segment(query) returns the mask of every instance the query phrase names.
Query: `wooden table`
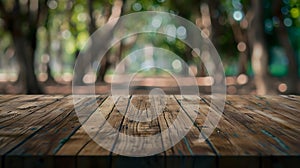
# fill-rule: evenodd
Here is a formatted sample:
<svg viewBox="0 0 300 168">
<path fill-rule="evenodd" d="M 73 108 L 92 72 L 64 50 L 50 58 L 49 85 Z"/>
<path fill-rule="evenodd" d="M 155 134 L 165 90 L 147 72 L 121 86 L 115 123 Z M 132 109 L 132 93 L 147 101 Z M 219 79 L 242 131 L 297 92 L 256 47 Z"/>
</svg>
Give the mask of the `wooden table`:
<svg viewBox="0 0 300 168">
<path fill-rule="evenodd" d="M 72 96 L 52 95 L 0 95 L 0 167 L 130 167 L 236 167 L 262 167 L 299 166 L 300 158 L 300 96 L 227 96 L 225 109 L 218 126 L 205 142 L 198 143 L 197 139 L 200 133 L 201 127 L 209 108 L 209 96 L 194 97 L 190 96 L 184 96 L 185 101 L 201 105 L 195 122 L 190 131 L 181 141 L 171 148 L 157 155 L 146 157 L 127 157 L 118 155 L 104 149 L 92 140 L 83 129 L 74 110 Z M 98 96 L 96 101 L 100 104 L 95 108 L 107 114 L 107 121 L 111 123 L 121 131 L 125 133 L 142 135 L 148 129 L 139 129 L 139 124 L 127 120 L 114 106 L 110 96 Z M 152 133 L 157 133 L 176 117 L 178 110 L 189 110 L 188 106 L 182 106 L 178 96 L 169 95 L 162 115 L 151 122 Z M 127 105 L 134 103 L 139 108 L 147 107 L 148 99 L 141 95 L 129 97 L 118 102 Z M 84 120 L 88 120 L 96 109 L 92 108 L 89 98 L 82 96 L 82 111 L 87 110 L 86 115 L 80 116 Z"/>
</svg>

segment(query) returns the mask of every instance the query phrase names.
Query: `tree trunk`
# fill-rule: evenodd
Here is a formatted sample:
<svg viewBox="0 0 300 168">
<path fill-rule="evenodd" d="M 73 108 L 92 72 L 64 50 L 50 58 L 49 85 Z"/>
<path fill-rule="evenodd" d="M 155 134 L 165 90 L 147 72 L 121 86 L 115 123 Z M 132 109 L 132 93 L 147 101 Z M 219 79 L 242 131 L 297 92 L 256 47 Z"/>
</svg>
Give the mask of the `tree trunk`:
<svg viewBox="0 0 300 168">
<path fill-rule="evenodd" d="M 111 65 L 108 59 L 109 51 L 108 54 L 103 57 L 101 62 L 100 63 L 100 67 L 97 79 L 97 82 L 103 82 L 104 80 L 105 75 L 107 70 L 110 66 Z"/>
<path fill-rule="evenodd" d="M 9 31 L 12 37 L 15 46 L 16 56 L 20 65 L 20 72 L 18 82 L 22 84 L 25 89 L 27 94 L 37 94 L 42 93 L 42 91 L 35 76 L 34 65 L 35 50 L 37 45 L 37 31 L 39 24 L 45 21 L 45 17 L 47 12 L 48 12 L 47 1 L 43 0 L 37 1 L 29 1 L 25 4 L 21 4 L 18 0 L 13 1 L 13 7 L 9 10 L 5 9 L 4 4 L 1 0 L 0 3 L 0 13 L 3 17 L 5 30 Z M 39 8 L 32 10 L 28 10 L 32 3 Z M 22 8 L 27 10 L 23 11 Z"/>
<path fill-rule="evenodd" d="M 280 43 L 284 49 L 286 54 L 286 56 L 289 62 L 288 69 L 288 79 L 287 81 L 288 89 L 286 92 L 286 93 L 291 94 L 297 94 L 298 78 L 298 65 L 294 48 L 292 46 L 291 42 L 289 38 L 288 32 L 286 28 L 283 23 L 284 16 L 283 16 L 281 11 L 282 1 L 280 0 L 276 0 L 273 7 L 273 11 L 274 15 L 278 17 L 280 20 L 279 26 L 275 29 Z"/>
<path fill-rule="evenodd" d="M 268 53 L 267 49 L 264 35 L 263 14 L 263 1 L 259 0 L 252 0 L 252 11 L 253 17 L 251 21 L 250 20 L 249 39 L 252 46 L 252 50 L 251 57 L 252 67 L 255 75 L 254 80 L 255 78 L 255 83 L 258 95 L 263 95 L 268 94 L 270 90 L 268 82 L 269 81 L 268 70 L 267 71 L 268 65 Z"/>
<path fill-rule="evenodd" d="M 34 69 L 34 56 L 35 46 L 31 46 L 32 42 L 27 39 L 28 38 L 13 36 L 13 40 L 15 45 L 16 54 L 18 61 L 20 65 L 20 70 L 19 79 L 20 84 L 25 87 L 27 95 L 28 94 L 41 94 L 42 92 L 37 80 Z"/>
<path fill-rule="evenodd" d="M 294 50 L 291 44 L 288 35 L 288 31 L 287 33 L 286 29 L 282 23 L 281 23 L 279 27 L 277 29 L 277 33 L 279 40 L 285 51 L 287 58 L 289 62 L 288 67 L 288 78 L 287 83 L 288 89 L 286 92 L 286 93 L 291 94 L 295 94 L 297 93 L 298 79 L 298 68 L 295 51 Z"/>
<path fill-rule="evenodd" d="M 90 41 L 91 43 L 88 50 L 91 53 L 84 54 L 84 60 L 81 55 L 81 57 L 77 57 L 76 59 L 77 64 L 75 70 L 75 74 L 73 81 L 76 85 L 84 85 L 83 79 L 86 73 L 92 69 L 91 64 L 93 58 L 98 59 L 96 58 L 97 56 L 98 50 L 95 43 L 99 43 L 98 47 L 99 46 L 102 46 L 106 44 L 102 43 L 99 42 L 95 40 L 97 40 L 98 39 L 94 39 L 92 35 L 96 30 L 97 28 L 96 29 L 95 19 L 93 15 L 94 11 L 93 4 L 93 0 L 88 0 L 89 20 L 90 18 L 89 29 Z M 100 63 L 100 75 L 103 75 L 103 77 L 98 77 L 96 81 L 103 81 L 104 77 L 107 67 L 107 60 L 105 55 Z M 110 4 L 108 8 L 109 12 L 109 13 L 106 20 L 107 22 L 111 13 L 110 12 L 112 10 Z M 108 42 L 110 37 L 103 37 L 103 39 L 102 40 Z M 110 35 L 112 34 L 108 34 L 108 36 Z M 101 47 L 104 48 L 106 47 Z"/>
<path fill-rule="evenodd" d="M 250 57 L 249 55 L 247 43 L 248 42 L 248 38 L 243 31 L 239 24 L 230 16 L 229 15 L 229 19 L 230 23 L 233 33 L 235 41 L 239 44 L 240 43 L 244 43 L 245 47 L 246 47 L 244 51 L 240 51 L 239 49 L 239 72 L 237 73 L 241 74 L 245 74 L 247 70 L 247 66 L 248 58 Z"/>
<path fill-rule="evenodd" d="M 93 15 L 94 12 L 93 3 L 94 0 L 88 0 L 89 17 L 90 18 L 89 29 L 89 34 L 92 35 L 96 30 L 96 26 L 95 19 Z"/>
<path fill-rule="evenodd" d="M 249 59 L 248 54 L 248 52 L 246 51 L 244 52 L 239 53 L 239 60 L 237 61 L 239 61 L 238 65 L 239 63 L 238 72 L 240 74 L 245 74 L 247 73 L 248 57 Z"/>
<path fill-rule="evenodd" d="M 46 36 L 47 40 L 46 38 L 46 45 L 47 43 L 45 51 L 49 58 L 48 62 L 46 64 L 46 68 L 47 68 L 46 72 L 48 77 L 46 81 L 45 82 L 45 83 L 52 84 L 57 84 L 57 83 L 51 73 L 51 65 L 50 67 L 51 59 L 51 53 L 50 49 L 51 43 L 50 24 L 49 22 L 50 14 L 48 11 L 45 23 L 45 28 L 47 29 Z"/>
<path fill-rule="evenodd" d="M 102 41 L 99 41 L 99 39 L 93 39 L 93 35 L 91 39 L 90 53 L 86 55 L 85 59 L 81 59 L 77 62 L 81 64 L 77 64 L 76 72 L 75 73 L 76 75 L 74 79 L 75 84 L 78 85 L 82 84 L 83 86 L 83 82 L 82 80 L 84 76 L 91 68 L 90 62 L 95 61 L 93 60 L 97 59 L 99 48 L 95 46 L 103 46 L 102 48 L 106 48 L 107 47 L 103 47 L 109 44 L 108 43 L 113 37 L 113 33 L 115 29 L 115 25 L 111 25 L 114 27 L 111 27 L 111 31 L 109 31 L 102 37 Z M 109 10 L 112 12 L 107 12 L 107 21 L 120 17 L 123 11 L 125 0 L 115 0 L 113 6 L 109 6 Z M 100 63 L 100 71 L 97 78 L 97 82 L 103 82 L 106 72 L 110 65 L 109 59 L 106 57 L 110 55 L 105 55 Z M 94 29 L 96 30 L 93 14 L 92 0 L 89 0 L 89 16 L 91 21 L 89 31 L 90 35 L 92 35 Z M 116 25 L 118 24 L 117 22 Z"/>
</svg>

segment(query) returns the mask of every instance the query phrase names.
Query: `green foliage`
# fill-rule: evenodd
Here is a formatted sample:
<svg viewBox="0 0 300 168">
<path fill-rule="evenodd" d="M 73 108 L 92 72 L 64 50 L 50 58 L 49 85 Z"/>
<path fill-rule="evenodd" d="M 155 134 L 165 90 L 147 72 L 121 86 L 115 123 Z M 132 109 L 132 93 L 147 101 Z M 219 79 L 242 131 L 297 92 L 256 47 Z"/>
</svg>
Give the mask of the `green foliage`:
<svg viewBox="0 0 300 168">
<path fill-rule="evenodd" d="M 41 63 L 43 55 L 50 54 L 50 64 L 55 74 L 59 74 L 69 71 L 73 65 L 77 54 L 84 46 L 90 34 L 89 29 L 90 21 L 88 1 L 84 0 L 49 0 L 47 4 L 48 6 L 48 15 L 45 24 L 40 26 L 38 30 L 38 45 L 36 53 L 37 64 Z M 251 8 L 251 0 L 229 0 L 213 1 L 202 1 L 194 0 L 188 1 L 177 0 L 173 1 L 169 0 L 126 0 L 123 15 L 141 11 L 164 11 L 174 13 L 191 20 L 193 23 L 199 15 L 199 9 L 202 3 L 207 3 L 215 6 L 210 6 L 211 14 L 211 19 L 214 24 L 212 28 L 212 40 L 224 61 L 227 75 L 234 75 L 238 73 L 238 61 L 240 53 L 237 48 L 238 41 L 232 27 L 232 24 L 240 25 Z M 272 0 L 264 0 L 264 26 L 266 34 L 266 38 L 270 51 L 271 56 L 270 61 L 270 71 L 273 75 L 278 76 L 286 75 L 286 70 L 287 64 L 282 62 L 281 58 L 285 57 L 285 53 L 276 53 L 272 52 L 273 47 L 280 45 L 274 30 L 278 24 L 278 19 L 274 14 L 272 10 Z M 283 16 L 284 24 L 288 30 L 291 43 L 296 51 L 299 63 L 300 61 L 300 0 L 282 0 L 281 12 Z M 136 43 L 129 49 L 124 49 L 122 57 L 124 57 L 133 50 L 142 47 L 138 45 L 148 43 L 155 46 L 170 50 L 183 59 L 187 59 L 186 55 L 189 51 L 187 46 L 178 38 L 174 39 L 164 36 L 156 36 L 152 34 L 138 36 Z M 101 27 L 107 20 L 106 12 L 110 10 L 112 5 L 114 5 L 114 0 L 107 0 L 99 1 L 95 0 L 92 2 L 93 10 L 93 16 L 96 21 L 96 28 Z M 1 57 L 7 56 L 4 54 L 8 48 L 13 46 L 11 37 L 5 27 L 3 19 L 3 13 L 0 11 L 0 50 Z M 6 9 L 12 9 L 14 4 L 13 1 L 3 0 L 2 1 Z M 198 64 L 200 61 L 192 57 L 193 60 L 186 60 L 190 63 Z M 247 65 L 247 72 L 251 75 L 251 66 Z M 242 33 L 247 33 L 247 28 L 241 28 Z M 30 26 L 24 26 L 23 29 L 30 29 Z M 61 68 L 56 68 L 59 63 Z M 20 19 L 26 19 L 25 15 Z"/>
</svg>

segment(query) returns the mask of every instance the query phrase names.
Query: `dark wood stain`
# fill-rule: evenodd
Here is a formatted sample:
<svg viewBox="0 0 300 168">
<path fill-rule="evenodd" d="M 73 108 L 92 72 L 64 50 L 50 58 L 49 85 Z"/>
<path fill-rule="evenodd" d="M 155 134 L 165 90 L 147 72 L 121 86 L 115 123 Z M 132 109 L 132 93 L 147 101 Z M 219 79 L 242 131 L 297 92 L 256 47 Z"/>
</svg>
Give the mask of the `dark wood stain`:
<svg viewBox="0 0 300 168">
<path fill-rule="evenodd" d="M 81 115 L 77 116 L 74 109 L 72 96 L 49 95 L 34 95 L 30 96 L 22 95 L 17 96 L 9 95 L 0 95 L 0 168 L 9 167 L 140 167 L 266 167 L 291 167 L 300 162 L 300 96 L 228 96 L 223 114 L 214 132 L 209 137 L 204 131 L 210 126 L 204 124 L 210 108 L 210 96 L 203 96 L 199 97 L 190 95 L 183 96 L 173 95 L 166 95 L 166 103 L 162 113 L 157 114 L 150 110 L 150 101 L 146 95 L 119 96 L 117 101 L 118 109 L 110 96 L 96 96 L 97 107 L 92 104 L 96 101 L 83 95 L 79 102 Z M 171 148 L 165 149 L 165 145 L 173 142 L 172 136 L 159 138 L 156 145 L 164 147 L 165 151 L 154 156 L 142 157 L 127 157 L 118 155 L 99 146 L 92 138 L 100 135 L 100 130 L 104 124 L 108 123 L 121 132 L 125 134 L 137 136 L 147 136 L 154 135 L 167 129 L 176 119 L 181 111 L 184 115 L 176 129 L 181 130 L 185 127 L 187 123 L 192 122 L 192 115 L 197 115 L 196 119 L 186 136 Z M 96 121 L 98 112 L 102 113 L 106 119 L 103 123 L 99 123 L 93 134 L 88 135 L 79 121 L 86 123 Z M 113 144 L 111 150 L 120 147 L 124 149 L 133 148 L 142 144 L 119 144 L 118 136 L 112 136 L 111 140 Z M 131 120 L 132 115 L 141 116 L 158 116 L 147 122 L 140 122 Z M 217 108 L 209 112 L 219 115 L 221 111 Z M 206 138 L 205 142 L 197 142 L 199 136 Z M 155 100 L 155 107 L 163 106 L 161 102 Z M 193 109 L 191 105 L 199 105 L 199 109 Z"/>
</svg>

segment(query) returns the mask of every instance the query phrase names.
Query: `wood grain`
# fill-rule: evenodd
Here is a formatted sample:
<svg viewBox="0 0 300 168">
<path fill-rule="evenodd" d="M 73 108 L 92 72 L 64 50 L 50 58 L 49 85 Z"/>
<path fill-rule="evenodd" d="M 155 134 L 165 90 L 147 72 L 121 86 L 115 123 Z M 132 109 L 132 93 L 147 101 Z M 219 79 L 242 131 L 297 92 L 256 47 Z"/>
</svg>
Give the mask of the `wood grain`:
<svg viewBox="0 0 300 168">
<path fill-rule="evenodd" d="M 51 156 L 51 155 L 55 154 L 74 132 L 79 128 L 80 124 L 75 113 L 73 109 L 73 103 L 71 97 L 64 99 L 65 101 L 59 104 L 52 107 L 55 111 L 50 111 L 49 115 L 37 116 L 35 115 L 39 114 L 35 112 L 33 116 L 26 118 L 35 119 L 32 121 L 43 121 L 47 123 L 40 123 L 35 125 L 41 125 L 33 130 L 35 130 L 30 136 L 30 140 L 27 138 L 20 144 L 7 154 L 5 164 L 9 164 L 17 157 L 21 157 L 24 155 L 32 155 L 36 156 L 47 155 Z M 84 98 L 81 100 L 82 104 L 82 109 L 85 115 L 80 116 L 83 117 L 88 118 L 91 113 L 95 110 L 93 105 L 90 103 L 94 101 L 88 98 Z M 27 158 L 27 162 L 23 161 L 23 165 L 30 167 L 30 164 L 36 163 L 37 159 L 33 158 Z M 53 157 L 40 157 L 43 161 L 43 166 L 50 165 L 47 163 L 52 162 Z M 99 99 L 103 99 L 101 96 Z M 37 163 L 41 165 L 42 163 Z"/>
<path fill-rule="evenodd" d="M 215 105 L 210 103 L 212 96 L 168 95 L 161 97 L 150 98 L 146 95 L 118 96 L 116 101 L 110 96 L 98 96 L 94 97 L 84 96 L 78 97 L 76 113 L 72 96 L 50 95 L 0 95 L 0 168 L 5 167 L 137 167 L 269 167 L 293 166 L 300 161 L 300 96 L 290 95 L 268 96 L 227 96 L 223 113 Z M 120 156 L 119 152 L 124 153 L 129 152 L 134 153 L 146 147 L 153 149 L 162 149 L 161 153 L 146 157 L 134 157 Z M 127 135 L 134 137 L 149 137 L 159 135 L 151 141 L 133 141 L 120 136 Z M 188 128 L 187 134 L 178 141 L 175 137 L 183 131 Z M 215 122 L 219 123 L 209 136 L 209 128 L 213 128 Z M 110 144 L 104 147 L 98 144 Z M 110 132 L 113 127 L 117 132 Z M 139 119 L 148 119 L 143 122 Z M 168 128 L 175 127 L 173 131 Z M 216 121 L 219 116 L 221 121 Z M 105 126 L 108 123 L 111 128 Z M 144 150 L 144 154 L 150 151 Z"/>
</svg>

